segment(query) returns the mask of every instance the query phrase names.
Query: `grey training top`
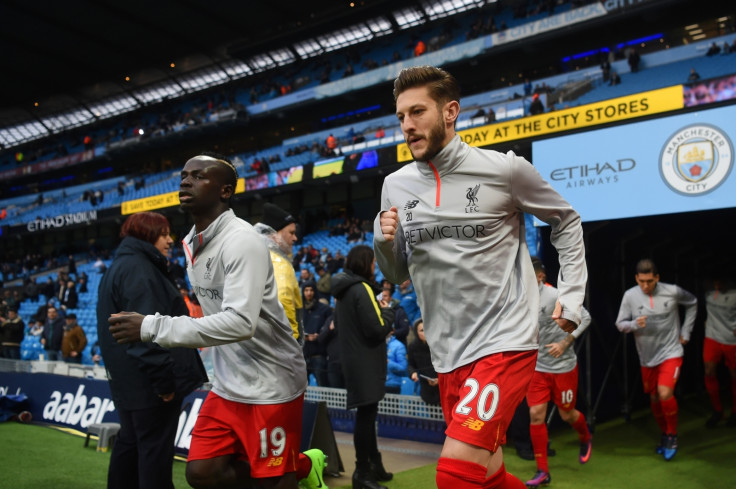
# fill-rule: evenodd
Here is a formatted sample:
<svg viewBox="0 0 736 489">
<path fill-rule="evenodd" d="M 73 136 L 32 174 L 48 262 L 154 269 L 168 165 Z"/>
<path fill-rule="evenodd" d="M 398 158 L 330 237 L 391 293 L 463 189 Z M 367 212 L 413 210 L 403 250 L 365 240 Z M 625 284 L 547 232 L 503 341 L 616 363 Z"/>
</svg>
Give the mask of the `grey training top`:
<svg viewBox="0 0 736 489">
<path fill-rule="evenodd" d="M 525 239 L 524 212 L 530 213 L 552 226 L 551 239 L 559 253 L 561 265 L 558 281 L 564 317 L 579 325 L 587 275 L 582 230 L 579 215 L 541 176 L 529 162 L 511 152 L 506 154 L 470 147 L 456 135 L 431 161 L 410 163 L 386 178 L 383 183 L 381 209 L 374 222 L 374 247 L 378 264 L 385 277 L 395 284 L 412 277 L 436 371 L 445 373 L 497 352 L 536 350 L 538 346 L 538 289 Z M 380 228 L 380 213 L 397 206 L 400 224 L 394 242 L 386 242 Z"/>
<path fill-rule="evenodd" d="M 213 346 L 214 383 L 213 390 L 216 394 L 231 401 L 255 404 L 270 404 L 287 402 L 296 398 L 306 390 L 307 381 L 305 360 L 279 300 L 269 252 L 260 236 L 250 224 L 236 217 L 231 209 L 221 215 L 198 235 L 193 228 L 183 241 L 186 253 L 188 277 L 203 309 L 204 318 L 171 317 L 158 314 L 146 316 L 141 327 L 141 340 L 155 342 L 165 347 L 198 347 Z"/>
<path fill-rule="evenodd" d="M 654 367 L 671 358 L 683 357 L 684 351 L 679 337 L 689 341 L 697 310 L 697 300 L 695 296 L 676 285 L 659 282 L 651 294 L 645 294 L 638 285 L 627 290 L 624 295 L 616 322 L 616 325 L 620 332 L 633 332 L 641 366 Z M 680 328 L 679 306 L 686 306 L 686 313 L 684 322 Z M 641 316 L 647 316 L 646 325 L 643 329 L 638 326 L 636 319 Z"/>
<path fill-rule="evenodd" d="M 706 304 L 707 318 L 705 328 L 705 336 L 714 340 L 722 344 L 731 345 L 736 344 L 736 307 L 736 289 L 731 289 L 722 291 L 710 291 L 705 295 Z"/>
</svg>

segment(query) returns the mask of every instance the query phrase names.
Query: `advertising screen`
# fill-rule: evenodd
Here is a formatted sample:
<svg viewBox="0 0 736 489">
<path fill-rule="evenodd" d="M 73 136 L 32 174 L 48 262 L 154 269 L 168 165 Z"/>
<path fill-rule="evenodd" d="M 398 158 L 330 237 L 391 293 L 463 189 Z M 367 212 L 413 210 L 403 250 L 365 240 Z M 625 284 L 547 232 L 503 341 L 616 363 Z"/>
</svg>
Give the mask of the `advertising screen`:
<svg viewBox="0 0 736 489">
<path fill-rule="evenodd" d="M 668 117 L 535 142 L 532 147 L 534 165 L 545 179 L 578 211 L 584 221 L 591 221 L 716 209 L 736 206 L 736 177 L 733 171 L 736 110 L 736 105 Z"/>
<path fill-rule="evenodd" d="M 326 177 L 332 175 L 341 174 L 343 171 L 343 165 L 344 161 L 343 157 L 323 160 L 314 163 L 313 170 L 313 177 L 314 179 Z"/>
</svg>

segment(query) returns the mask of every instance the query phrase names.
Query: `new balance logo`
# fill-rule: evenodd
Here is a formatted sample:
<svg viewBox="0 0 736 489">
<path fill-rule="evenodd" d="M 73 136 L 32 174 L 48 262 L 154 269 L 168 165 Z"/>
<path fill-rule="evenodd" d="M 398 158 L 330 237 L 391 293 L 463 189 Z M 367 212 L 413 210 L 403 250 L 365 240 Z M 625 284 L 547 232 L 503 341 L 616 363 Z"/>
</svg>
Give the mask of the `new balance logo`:
<svg viewBox="0 0 736 489">
<path fill-rule="evenodd" d="M 460 425 L 462 426 L 470 429 L 476 431 L 480 431 L 483 426 L 484 426 L 485 422 L 472 418 L 468 418 Z"/>
<path fill-rule="evenodd" d="M 283 457 L 273 457 L 268 460 L 267 465 L 267 466 L 271 467 L 275 467 L 280 466 L 283 462 L 284 461 Z"/>
<path fill-rule="evenodd" d="M 419 200 L 409 200 L 411 201 L 407 201 L 404 207 L 404 210 L 413 209 L 416 207 L 419 202 Z"/>
</svg>

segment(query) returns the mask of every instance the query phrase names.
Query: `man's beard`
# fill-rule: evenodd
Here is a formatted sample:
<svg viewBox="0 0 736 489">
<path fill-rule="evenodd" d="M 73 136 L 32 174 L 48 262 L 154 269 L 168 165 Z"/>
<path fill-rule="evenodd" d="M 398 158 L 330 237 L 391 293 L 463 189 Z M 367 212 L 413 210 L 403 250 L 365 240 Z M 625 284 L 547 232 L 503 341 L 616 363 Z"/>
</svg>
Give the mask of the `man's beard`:
<svg viewBox="0 0 736 489">
<path fill-rule="evenodd" d="M 445 139 L 447 132 L 443 120 L 438 117 L 436 125 L 432 127 L 426 137 L 427 147 L 422 159 L 416 157 L 413 152 L 411 152 L 414 159 L 418 161 L 428 161 L 436 156 L 443 148 L 443 142 Z"/>
</svg>

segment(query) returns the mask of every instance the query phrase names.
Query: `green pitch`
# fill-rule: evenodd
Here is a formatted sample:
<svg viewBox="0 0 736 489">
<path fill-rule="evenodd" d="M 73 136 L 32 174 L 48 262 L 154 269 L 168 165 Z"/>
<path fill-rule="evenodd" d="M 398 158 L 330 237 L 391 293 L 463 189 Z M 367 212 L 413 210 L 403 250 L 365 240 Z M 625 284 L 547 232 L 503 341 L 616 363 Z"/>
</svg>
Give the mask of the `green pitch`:
<svg viewBox="0 0 736 489">
<path fill-rule="evenodd" d="M 593 453 L 589 464 L 581 465 L 577 462 L 578 443 L 572 429 L 553 430 L 550 436 L 557 455 L 549 459 L 553 481 L 549 488 L 562 489 L 582 488 L 611 489 L 689 489 L 729 487 L 736 453 L 736 428 L 728 428 L 722 423 L 717 430 L 705 430 L 704 423 L 708 415 L 707 400 L 703 397 L 680 404 L 680 449 L 672 462 L 666 462 L 653 451 L 660 435 L 648 410 L 636 411 L 629 422 L 617 420 L 598 425 L 595 432 Z M 97 453 L 93 447 L 83 448 L 85 439 L 41 426 L 7 422 L 0 424 L 0 457 L 3 469 L 0 473 L 0 489 L 97 489 L 105 486 L 110 453 Z M 391 489 L 425 489 L 434 487 L 435 466 L 430 465 L 396 474 L 394 480 L 384 484 Z M 535 463 L 519 459 L 512 448 L 506 451 L 506 468 L 524 481 L 535 473 Z M 177 461 L 174 465 L 174 485 L 180 489 L 188 488 L 184 475 L 185 464 Z M 330 489 L 350 489 L 343 486 Z"/>
</svg>

